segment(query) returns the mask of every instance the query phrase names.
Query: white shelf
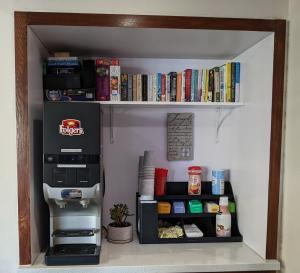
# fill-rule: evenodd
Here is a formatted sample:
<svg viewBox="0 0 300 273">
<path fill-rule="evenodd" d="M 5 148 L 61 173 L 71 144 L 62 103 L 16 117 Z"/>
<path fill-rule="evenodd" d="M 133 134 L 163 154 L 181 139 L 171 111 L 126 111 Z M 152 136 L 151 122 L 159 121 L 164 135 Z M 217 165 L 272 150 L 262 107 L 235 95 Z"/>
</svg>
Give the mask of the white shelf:
<svg viewBox="0 0 300 273">
<path fill-rule="evenodd" d="M 21 266 L 17 272 L 43 273 L 58 272 L 63 273 L 67 273 L 71 272 L 76 273 L 137 273 L 166 273 L 189 272 L 209 272 L 254 271 L 271 271 L 280 269 L 280 263 L 276 260 L 266 260 L 262 258 L 254 251 L 244 243 L 218 243 L 184 244 L 155 244 L 145 245 L 139 244 L 136 238 L 133 242 L 126 244 L 113 244 L 109 243 L 104 239 L 101 249 L 99 265 L 81 266 L 54 266 L 49 267 L 44 264 L 44 253 L 40 254 L 32 266 Z"/>
<path fill-rule="evenodd" d="M 128 106 L 155 107 L 184 107 L 205 108 L 234 108 L 244 106 L 244 103 L 240 102 L 234 102 L 236 103 L 228 102 L 160 102 L 138 101 L 92 101 L 95 103 L 99 103 L 100 105 L 119 106 Z"/>
</svg>

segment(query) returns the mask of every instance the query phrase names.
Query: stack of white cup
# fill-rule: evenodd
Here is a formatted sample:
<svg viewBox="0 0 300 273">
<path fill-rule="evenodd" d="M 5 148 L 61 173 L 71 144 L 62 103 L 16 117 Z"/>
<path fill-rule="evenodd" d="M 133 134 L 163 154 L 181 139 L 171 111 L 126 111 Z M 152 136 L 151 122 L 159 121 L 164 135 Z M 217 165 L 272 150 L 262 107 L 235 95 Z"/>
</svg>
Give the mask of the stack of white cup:
<svg viewBox="0 0 300 273">
<path fill-rule="evenodd" d="M 141 196 L 141 200 L 153 200 L 154 196 L 154 184 L 155 168 L 153 164 L 153 151 L 148 150 L 150 151 L 144 151 L 143 162 L 143 171 L 141 183 L 141 193 L 140 191 Z"/>
<path fill-rule="evenodd" d="M 139 160 L 138 175 L 138 191 L 141 195 L 142 190 L 143 176 L 144 172 L 143 171 L 143 156 L 139 156 Z"/>
</svg>

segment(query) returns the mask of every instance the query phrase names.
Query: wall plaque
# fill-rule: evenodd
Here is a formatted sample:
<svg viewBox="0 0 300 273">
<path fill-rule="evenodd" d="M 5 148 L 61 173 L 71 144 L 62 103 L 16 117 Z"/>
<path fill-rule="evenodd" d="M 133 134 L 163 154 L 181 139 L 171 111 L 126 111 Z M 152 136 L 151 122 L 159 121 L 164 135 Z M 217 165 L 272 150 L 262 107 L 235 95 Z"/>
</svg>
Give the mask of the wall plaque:
<svg viewBox="0 0 300 273">
<path fill-rule="evenodd" d="M 192 160 L 194 159 L 193 146 L 193 127 L 194 113 L 168 113 L 167 116 L 167 158 L 169 161 Z"/>
</svg>

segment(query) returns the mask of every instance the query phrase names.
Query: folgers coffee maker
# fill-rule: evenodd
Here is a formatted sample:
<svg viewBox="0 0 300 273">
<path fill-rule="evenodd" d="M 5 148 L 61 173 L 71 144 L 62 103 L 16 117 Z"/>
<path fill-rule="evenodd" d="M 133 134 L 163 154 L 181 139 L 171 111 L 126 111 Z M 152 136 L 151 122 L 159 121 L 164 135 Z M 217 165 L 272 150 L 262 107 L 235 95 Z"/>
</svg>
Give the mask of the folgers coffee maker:
<svg viewBox="0 0 300 273">
<path fill-rule="evenodd" d="M 44 104 L 43 153 L 44 158 L 43 171 L 43 183 L 44 197 L 49 206 L 50 216 L 50 246 L 45 256 L 45 264 L 50 265 L 93 264 L 98 264 L 101 242 L 101 204 L 103 183 L 102 179 L 100 145 L 100 108 L 98 104 L 88 103 L 79 103 L 49 102 Z"/>
</svg>

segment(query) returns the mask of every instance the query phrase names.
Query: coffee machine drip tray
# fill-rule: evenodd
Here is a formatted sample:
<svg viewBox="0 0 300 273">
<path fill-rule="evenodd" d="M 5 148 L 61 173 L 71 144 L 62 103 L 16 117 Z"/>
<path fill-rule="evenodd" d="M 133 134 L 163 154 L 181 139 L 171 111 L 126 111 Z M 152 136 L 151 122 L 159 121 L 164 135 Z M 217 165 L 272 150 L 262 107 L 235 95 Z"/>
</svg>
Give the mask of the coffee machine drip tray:
<svg viewBox="0 0 300 273">
<path fill-rule="evenodd" d="M 98 231 L 93 229 L 81 230 L 77 230 L 73 229 L 75 230 L 55 230 L 52 235 L 52 237 L 79 237 L 90 236 L 94 236 L 94 234 Z"/>
<path fill-rule="evenodd" d="M 54 265 L 52 266 L 59 265 L 87 265 L 98 264 L 99 262 L 100 251 L 100 247 L 95 244 L 58 244 L 53 247 L 48 249 L 45 256 L 45 261 L 46 265 Z"/>
</svg>

